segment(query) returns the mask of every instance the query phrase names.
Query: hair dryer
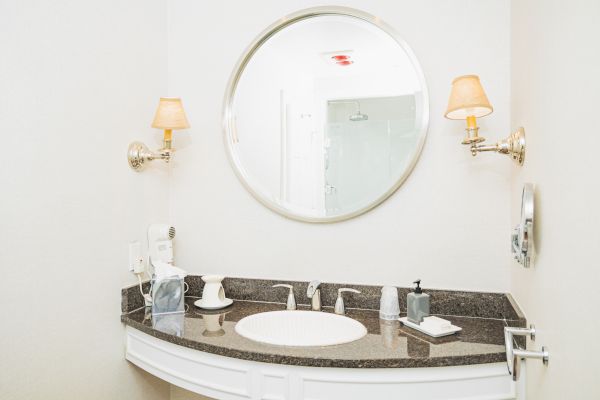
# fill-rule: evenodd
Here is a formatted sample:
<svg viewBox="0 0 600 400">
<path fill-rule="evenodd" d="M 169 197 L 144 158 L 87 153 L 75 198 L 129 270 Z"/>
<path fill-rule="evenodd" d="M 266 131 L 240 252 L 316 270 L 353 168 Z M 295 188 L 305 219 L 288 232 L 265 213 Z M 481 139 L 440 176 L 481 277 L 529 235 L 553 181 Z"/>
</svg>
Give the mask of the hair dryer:
<svg viewBox="0 0 600 400">
<path fill-rule="evenodd" d="M 173 264 L 173 249 L 172 240 L 175 236 L 175 228 L 166 224 L 152 224 L 148 229 L 149 262 L 154 266 L 159 263 L 165 263 L 171 265 Z"/>
</svg>

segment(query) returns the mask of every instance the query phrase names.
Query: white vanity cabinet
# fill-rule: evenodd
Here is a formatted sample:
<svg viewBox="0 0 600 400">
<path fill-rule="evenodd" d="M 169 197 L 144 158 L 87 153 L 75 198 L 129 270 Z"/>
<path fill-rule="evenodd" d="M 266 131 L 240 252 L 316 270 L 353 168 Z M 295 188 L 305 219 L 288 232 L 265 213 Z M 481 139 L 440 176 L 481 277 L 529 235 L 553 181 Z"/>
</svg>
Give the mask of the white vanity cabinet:
<svg viewBox="0 0 600 400">
<path fill-rule="evenodd" d="M 126 358 L 135 365 L 172 384 L 193 392 L 216 399 L 231 400 L 245 399 L 284 400 L 391 400 L 408 399 L 431 400 L 499 400 L 517 399 L 524 400 L 522 387 L 525 375 L 515 384 L 508 373 L 506 363 L 478 364 L 474 365 L 424 368 L 339 368 L 294 366 L 250 361 L 207 353 L 161 340 L 127 325 L 126 330 Z"/>
</svg>

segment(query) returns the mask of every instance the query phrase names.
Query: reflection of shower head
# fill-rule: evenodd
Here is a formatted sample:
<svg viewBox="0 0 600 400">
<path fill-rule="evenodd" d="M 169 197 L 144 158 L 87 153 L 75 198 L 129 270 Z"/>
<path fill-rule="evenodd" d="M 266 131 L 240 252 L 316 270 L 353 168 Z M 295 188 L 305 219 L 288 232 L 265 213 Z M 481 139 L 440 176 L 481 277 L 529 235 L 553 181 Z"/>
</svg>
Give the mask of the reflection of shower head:
<svg viewBox="0 0 600 400">
<path fill-rule="evenodd" d="M 357 112 L 356 113 L 349 116 L 349 120 L 353 122 L 364 121 L 368 120 L 368 115 L 366 114 L 362 114 L 360 110 L 360 102 L 355 100 L 331 100 L 330 99 L 329 104 L 337 103 L 338 104 L 343 103 L 356 104 L 357 108 Z"/>
<path fill-rule="evenodd" d="M 349 120 L 353 122 L 362 121 L 368 120 L 368 115 L 364 114 L 363 114 L 359 111 L 355 114 L 350 115 Z"/>
<path fill-rule="evenodd" d="M 360 102 L 356 101 L 352 101 L 357 104 L 357 113 L 355 114 L 350 115 L 349 120 L 353 122 L 363 121 L 368 120 L 368 115 L 366 114 L 362 114 L 360 110 Z"/>
</svg>

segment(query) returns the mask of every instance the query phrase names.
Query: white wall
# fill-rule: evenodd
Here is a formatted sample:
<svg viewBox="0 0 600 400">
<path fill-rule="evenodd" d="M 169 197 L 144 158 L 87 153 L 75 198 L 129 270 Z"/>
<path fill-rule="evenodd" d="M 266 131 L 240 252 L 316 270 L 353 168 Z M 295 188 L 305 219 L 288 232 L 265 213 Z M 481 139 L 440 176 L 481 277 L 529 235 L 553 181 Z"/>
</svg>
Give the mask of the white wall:
<svg viewBox="0 0 600 400">
<path fill-rule="evenodd" d="M 509 132 L 509 4 L 506 0 L 475 1 L 469 0 L 443 1 L 336 0 L 329 3 L 354 7 L 378 16 L 394 27 L 412 48 L 421 63 L 429 86 L 431 119 L 428 139 L 420 160 L 411 176 L 397 193 L 375 210 L 350 221 L 326 225 L 309 224 L 288 220 L 262 206 L 242 187 L 229 164 L 222 139 L 221 116 L 225 87 L 236 61 L 253 38 L 274 21 L 296 10 L 322 4 L 312 0 L 282 1 L 274 0 L 201 2 L 190 0 L 170 0 L 169 5 L 169 91 L 183 97 L 192 127 L 188 133 L 174 138 L 179 150 L 173 174 L 170 204 L 172 219 L 178 230 L 176 248 L 178 263 L 194 273 L 220 272 L 226 275 L 278 278 L 409 285 L 415 278 L 423 278 L 426 287 L 435 287 L 498 291 L 509 291 L 509 182 L 512 163 L 507 159 L 489 153 L 473 159 L 461 143 L 464 123 L 443 119 L 452 79 L 459 74 L 476 73 L 480 75 L 496 112 L 480 121 L 483 135 L 495 140 Z"/>
<path fill-rule="evenodd" d="M 513 263 L 511 291 L 539 332 L 535 342 L 529 344 L 529 348 L 549 347 L 551 359 L 547 368 L 537 361 L 527 362 L 529 400 L 598 399 L 600 395 L 596 355 L 600 352 L 598 333 L 600 326 L 596 313 L 600 301 L 598 261 L 600 257 L 600 187 L 598 183 L 600 136 L 594 122 L 600 100 L 600 48 L 597 41 L 600 36 L 600 2 L 593 0 L 560 1 L 534 0 L 517 0 L 512 2 L 512 126 L 525 126 L 527 136 L 527 157 L 523 168 L 514 169 L 511 192 L 512 213 L 514 225 L 518 219 L 522 186 L 524 182 L 536 183 L 536 231 L 537 257 L 534 267 L 527 270 Z"/>
<path fill-rule="evenodd" d="M 2 288 L 0 292 L 0 396 L 3 400 L 30 399 L 168 399 L 169 385 L 130 365 L 124 359 L 123 330 L 120 321 L 120 288 L 134 282 L 127 270 L 127 242 L 142 238 L 147 224 L 167 216 L 166 174 L 158 170 L 142 174 L 130 172 L 125 155 L 128 143 L 136 138 L 154 146 L 153 130 L 149 127 L 159 96 L 166 93 L 166 0 L 30 1 L 0 1 L 0 119 L 2 127 L 0 218 L 0 269 L 2 273 Z"/>
<path fill-rule="evenodd" d="M 0 1 L 0 114 L 4 135 L 0 172 L 2 221 L 0 262 L 5 284 L 0 293 L 1 336 L 0 397 L 8 399 L 64 398 L 109 399 L 163 399 L 169 396 L 168 386 L 124 362 L 118 289 L 133 282 L 125 267 L 128 240 L 142 239 L 148 223 L 167 218 L 167 203 L 178 230 L 177 263 L 195 273 L 213 271 L 240 276 L 406 284 L 421 276 L 429 287 L 505 291 L 509 288 L 506 243 L 510 226 L 507 220 L 511 163 L 490 154 L 473 159 L 460 144 L 463 124 L 442 119 L 452 78 L 463 73 L 479 73 L 497 112 L 481 121 L 482 131 L 494 140 L 509 130 L 509 6 L 507 1 L 439 0 L 422 1 L 352 0 L 329 2 L 361 9 L 379 16 L 398 30 L 411 46 L 423 66 L 431 97 L 431 121 L 428 141 L 416 170 L 398 193 L 372 212 L 348 222 L 317 226 L 287 220 L 263 207 L 242 188 L 227 161 L 221 135 L 221 102 L 232 67 L 248 42 L 273 21 L 295 10 L 321 4 L 313 0 L 280 1 L 274 0 L 203 2 L 184 0 L 116 1 Z M 158 133 L 148 127 L 159 95 L 164 95 L 168 84 L 169 95 L 182 95 L 193 129 L 175 135 L 176 155 L 169 200 L 164 192 L 168 173 L 161 167 L 140 175 L 130 171 L 125 161 L 126 144 L 137 139 L 158 147 Z"/>
</svg>

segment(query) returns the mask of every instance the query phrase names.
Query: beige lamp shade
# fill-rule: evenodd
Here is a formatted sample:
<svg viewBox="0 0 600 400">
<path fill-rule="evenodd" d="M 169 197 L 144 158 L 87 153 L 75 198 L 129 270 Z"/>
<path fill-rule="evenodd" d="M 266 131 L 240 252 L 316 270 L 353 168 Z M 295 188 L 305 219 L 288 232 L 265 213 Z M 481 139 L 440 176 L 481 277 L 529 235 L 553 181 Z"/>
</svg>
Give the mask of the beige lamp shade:
<svg viewBox="0 0 600 400">
<path fill-rule="evenodd" d="M 449 119 L 466 119 L 470 116 L 478 117 L 482 117 L 492 113 L 493 109 L 482 87 L 478 76 L 474 75 L 466 75 L 455 78 L 452 83 L 452 88 L 445 117 Z"/>
<path fill-rule="evenodd" d="M 180 98 L 160 98 L 159 104 L 153 121 L 151 127 L 156 128 L 170 130 L 185 129 L 190 127 L 186 117 L 181 100 Z"/>
</svg>

